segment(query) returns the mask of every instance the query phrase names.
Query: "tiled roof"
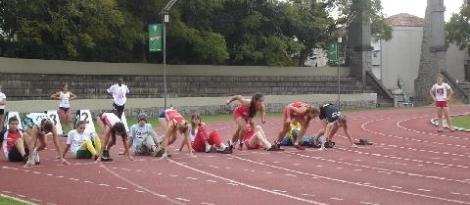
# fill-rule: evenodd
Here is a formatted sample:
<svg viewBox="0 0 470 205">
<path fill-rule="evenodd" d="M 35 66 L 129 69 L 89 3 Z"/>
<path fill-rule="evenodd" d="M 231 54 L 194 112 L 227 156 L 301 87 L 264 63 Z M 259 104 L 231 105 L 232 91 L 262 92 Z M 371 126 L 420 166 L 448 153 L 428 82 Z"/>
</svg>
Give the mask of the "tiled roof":
<svg viewBox="0 0 470 205">
<path fill-rule="evenodd" d="M 388 25 L 393 26 L 413 27 L 424 27 L 424 19 L 419 17 L 404 13 L 399 13 L 401 14 L 394 15 L 389 17 L 385 19 L 385 21 Z"/>
</svg>

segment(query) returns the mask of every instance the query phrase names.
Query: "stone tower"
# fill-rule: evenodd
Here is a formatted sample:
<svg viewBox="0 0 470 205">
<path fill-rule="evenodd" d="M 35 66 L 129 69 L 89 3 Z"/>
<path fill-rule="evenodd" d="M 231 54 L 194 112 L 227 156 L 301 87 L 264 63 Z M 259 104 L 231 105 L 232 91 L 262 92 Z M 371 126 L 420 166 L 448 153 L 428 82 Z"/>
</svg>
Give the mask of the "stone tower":
<svg viewBox="0 0 470 205">
<path fill-rule="evenodd" d="M 427 0 L 427 6 L 425 16 L 425 24 L 423 30 L 423 36 L 421 50 L 421 54 L 418 77 L 415 81 L 415 100 L 420 103 L 430 103 L 432 100 L 429 94 L 429 90 L 435 82 L 436 75 L 441 70 L 445 70 L 447 48 L 445 42 L 445 27 L 444 16 L 445 8 L 442 0 Z"/>
<path fill-rule="evenodd" d="M 371 24 L 369 15 L 367 11 L 367 8 L 370 3 L 370 0 L 353 0 L 351 10 L 352 20 L 348 28 L 348 62 L 351 69 L 351 75 L 362 81 L 363 85 L 365 85 L 365 72 L 371 69 L 371 60 L 372 62 L 371 53 L 372 49 L 371 44 Z"/>
</svg>

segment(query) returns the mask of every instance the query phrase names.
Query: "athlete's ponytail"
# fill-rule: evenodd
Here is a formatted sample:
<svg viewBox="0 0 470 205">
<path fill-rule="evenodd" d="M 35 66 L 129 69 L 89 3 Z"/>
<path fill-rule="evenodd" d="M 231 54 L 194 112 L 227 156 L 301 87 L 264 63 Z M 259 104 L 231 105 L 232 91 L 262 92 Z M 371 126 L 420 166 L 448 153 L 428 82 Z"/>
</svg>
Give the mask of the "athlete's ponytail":
<svg viewBox="0 0 470 205">
<path fill-rule="evenodd" d="M 252 96 L 249 108 L 249 118 L 254 118 L 256 114 L 257 110 L 256 109 L 256 102 L 260 100 L 263 100 L 263 95 L 259 93 L 256 93 L 256 94 Z"/>
</svg>

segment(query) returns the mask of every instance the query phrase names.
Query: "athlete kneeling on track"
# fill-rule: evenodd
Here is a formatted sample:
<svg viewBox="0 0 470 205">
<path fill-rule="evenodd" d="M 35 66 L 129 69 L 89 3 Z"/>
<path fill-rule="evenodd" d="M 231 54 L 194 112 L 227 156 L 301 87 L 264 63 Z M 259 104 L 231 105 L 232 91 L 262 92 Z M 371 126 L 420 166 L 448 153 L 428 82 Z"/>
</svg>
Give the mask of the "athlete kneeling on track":
<svg viewBox="0 0 470 205">
<path fill-rule="evenodd" d="M 69 131 L 67 135 L 67 139 L 66 143 L 67 145 L 64 151 L 62 156 L 64 158 L 69 149 L 72 151 L 74 158 L 81 159 L 91 159 L 98 160 L 98 152 L 101 148 L 101 142 L 99 137 L 94 135 L 90 133 L 85 132 L 86 124 L 88 124 L 84 121 L 79 121 L 76 126 L 76 129 Z"/>
<path fill-rule="evenodd" d="M 28 159 L 29 149 L 28 151 L 27 144 L 29 143 L 29 139 L 26 139 L 22 132 L 18 129 L 19 121 L 16 117 L 13 117 L 8 120 L 9 129 L 4 133 L 2 147 L 4 151 L 5 157 L 8 161 L 15 162 L 19 162 L 24 161 L 25 163 Z"/>
<path fill-rule="evenodd" d="M 131 126 L 130 131 L 130 136 L 129 141 L 130 149 L 133 151 L 134 155 L 145 155 L 156 156 L 162 154 L 161 149 L 160 143 L 161 141 L 152 127 L 150 123 L 148 123 L 148 116 L 144 113 L 140 113 L 137 117 L 138 123 Z"/>
<path fill-rule="evenodd" d="M 346 136 L 349 140 L 351 144 L 351 147 L 358 147 L 354 144 L 354 140 L 349 133 L 348 128 L 347 120 L 345 115 L 341 113 L 339 108 L 332 104 L 325 104 L 320 107 L 320 113 L 319 117 L 322 122 L 323 127 L 316 136 L 320 136 L 322 135 L 326 137 L 326 141 L 322 142 L 322 146 L 321 146 L 320 150 L 324 150 L 328 146 L 332 147 L 331 144 L 333 138 L 337 132 L 340 127 L 342 127 L 344 132 Z"/>
<path fill-rule="evenodd" d="M 275 145 L 270 143 L 269 142 L 264 131 L 260 125 L 253 126 L 253 124 L 247 124 L 247 127 L 245 128 L 243 142 L 248 150 L 255 149 L 265 148 L 267 151 L 282 151 L 284 150 Z"/>
<path fill-rule="evenodd" d="M 232 147 L 226 145 L 222 142 L 222 138 L 218 132 L 214 130 L 215 131 L 207 132 L 207 125 L 201 121 L 201 116 L 197 113 L 193 113 L 191 119 L 191 128 L 190 132 L 191 140 L 191 146 L 195 152 L 207 152 L 205 153 L 214 152 L 228 154 L 232 154 Z M 183 143 L 180 149 L 185 145 Z"/>
</svg>

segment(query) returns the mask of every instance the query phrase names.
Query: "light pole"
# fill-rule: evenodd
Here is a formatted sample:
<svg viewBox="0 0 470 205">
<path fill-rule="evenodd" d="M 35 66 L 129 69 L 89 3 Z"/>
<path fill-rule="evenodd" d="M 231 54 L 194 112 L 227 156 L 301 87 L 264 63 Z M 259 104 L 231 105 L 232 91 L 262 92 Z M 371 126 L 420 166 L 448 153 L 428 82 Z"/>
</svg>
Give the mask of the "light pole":
<svg viewBox="0 0 470 205">
<path fill-rule="evenodd" d="M 166 110 L 167 106 L 167 100 L 168 96 L 167 89 L 167 77 L 166 58 L 166 24 L 169 23 L 170 19 L 169 13 L 172 6 L 178 1 L 176 0 L 170 0 L 166 5 L 159 13 L 163 18 L 162 26 L 163 44 L 163 70 L 164 90 L 164 107 Z"/>
<path fill-rule="evenodd" d="M 167 109 L 167 100 L 168 96 L 167 89 L 167 77 L 166 58 L 166 24 L 169 23 L 169 16 L 168 11 L 165 11 L 162 13 L 163 15 L 162 31 L 163 37 L 163 72 L 164 90 L 164 108 Z"/>
<path fill-rule="evenodd" d="M 342 37 L 338 37 L 337 42 L 337 104 L 340 108 L 341 106 L 340 102 L 341 102 L 340 92 L 341 88 L 340 89 L 341 84 L 340 65 L 340 45 L 342 42 Z"/>
</svg>

